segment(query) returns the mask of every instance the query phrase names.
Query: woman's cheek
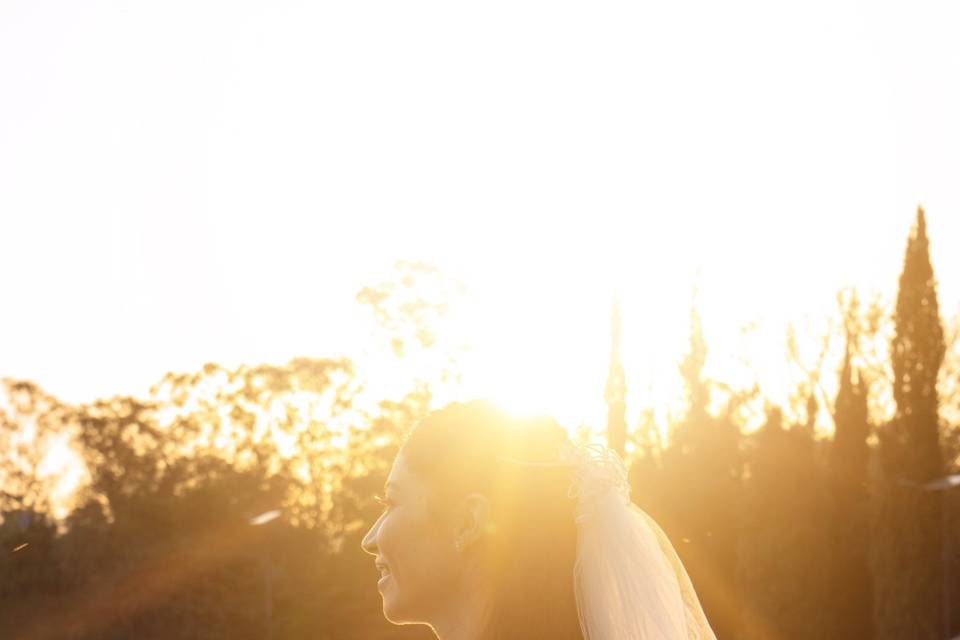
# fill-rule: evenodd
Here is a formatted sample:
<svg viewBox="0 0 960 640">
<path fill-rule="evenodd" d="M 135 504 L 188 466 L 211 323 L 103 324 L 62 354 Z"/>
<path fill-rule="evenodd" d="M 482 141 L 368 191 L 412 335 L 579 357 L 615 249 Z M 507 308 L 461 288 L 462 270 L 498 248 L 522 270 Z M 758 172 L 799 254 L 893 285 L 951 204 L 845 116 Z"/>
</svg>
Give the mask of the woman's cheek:
<svg viewBox="0 0 960 640">
<path fill-rule="evenodd" d="M 404 514 L 399 511 L 394 511 L 387 514 L 381 527 L 380 538 L 380 548 L 392 574 L 404 574 L 405 559 L 412 551 L 411 546 L 414 542 L 406 529 L 409 528 L 405 522 Z"/>
</svg>

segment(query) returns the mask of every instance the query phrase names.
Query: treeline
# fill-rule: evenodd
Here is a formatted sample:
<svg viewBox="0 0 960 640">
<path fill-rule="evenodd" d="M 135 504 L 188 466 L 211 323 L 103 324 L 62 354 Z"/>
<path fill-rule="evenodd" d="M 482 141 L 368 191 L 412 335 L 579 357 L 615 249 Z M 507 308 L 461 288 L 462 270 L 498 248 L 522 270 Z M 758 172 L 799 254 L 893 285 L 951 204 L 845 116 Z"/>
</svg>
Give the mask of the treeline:
<svg viewBox="0 0 960 640">
<path fill-rule="evenodd" d="M 323 639 L 430 638 L 422 627 L 393 627 L 382 620 L 373 562 L 359 550 L 359 540 L 380 509 L 374 502 L 406 431 L 431 407 L 431 386 L 413 379 L 405 396 L 369 401 L 360 382 L 369 376 L 350 360 L 302 358 L 289 363 L 230 369 L 211 364 L 192 374 L 169 374 L 144 398 L 118 397 L 83 405 L 64 404 L 30 382 L 7 380 L 0 406 L 0 444 L 6 452 L 0 472 L 0 638 L 22 639 L 221 638 Z M 833 438 L 814 428 L 824 399 L 814 378 L 797 393 L 800 412 L 766 404 L 760 429 L 746 430 L 748 409 L 759 401 L 757 390 L 738 391 L 703 376 L 708 349 L 695 318 L 689 350 L 679 369 L 688 389 L 685 410 L 662 430 L 649 413 L 636 425 L 624 424 L 623 379 L 608 385 L 612 434 L 626 433 L 634 499 L 664 525 L 686 563 L 719 638 L 822 638 L 933 639 L 960 630 L 960 612 L 944 608 L 960 594 L 956 564 L 957 505 L 951 493 L 929 490 L 930 484 L 955 470 L 957 425 L 945 419 L 943 389 L 945 345 L 922 211 L 908 242 L 886 361 L 867 368 L 861 334 L 876 330 L 853 303 L 844 312 L 846 345 L 836 397 L 830 398 Z M 397 357 L 435 347 L 446 306 L 438 272 L 418 264 L 401 264 L 398 280 L 364 290 L 359 297 L 390 335 Z M 62 517 L 64 477 L 50 471 L 68 443 L 77 457 L 68 513 Z M 869 405 L 876 385 L 888 385 L 896 411 L 880 422 Z M 453 361 L 435 358 L 437 379 L 456 380 Z"/>
<path fill-rule="evenodd" d="M 358 551 L 364 525 L 377 516 L 371 497 L 379 492 L 402 433 L 425 411 L 428 395 L 413 393 L 398 403 L 383 403 L 369 416 L 349 415 L 354 376 L 346 362 L 302 359 L 281 367 L 265 366 L 228 371 L 211 365 L 195 375 L 168 376 L 149 399 L 118 398 L 77 407 L 62 405 L 29 383 L 8 383 L 4 431 L 8 444 L 24 425 L 36 425 L 33 439 L 11 444 L 20 454 L 5 461 L 4 523 L 0 527 L 0 638 L 408 638 L 413 630 L 393 628 L 381 619 L 373 564 Z M 74 437 L 89 477 L 79 488 L 75 507 L 60 524 L 51 517 L 49 487 L 30 448 L 67 432 Z"/>
<path fill-rule="evenodd" d="M 930 259 L 924 214 L 921 209 L 908 240 L 893 317 L 884 319 L 863 310 L 849 297 L 843 316 L 844 351 L 834 397 L 825 399 L 816 373 L 798 388 L 790 420 L 782 407 L 766 403 L 760 428 L 744 434 L 742 409 L 752 392 L 733 393 L 702 375 L 707 349 L 695 320 L 688 354 L 681 367 L 688 394 L 687 411 L 670 426 L 668 443 L 662 447 L 649 428 L 632 432 L 639 454 L 632 464 L 633 498 L 661 521 L 688 567 L 719 638 L 930 640 L 954 637 L 960 630 L 960 572 L 957 567 L 958 504 L 943 477 L 957 472 L 956 383 L 960 378 L 955 356 L 949 367 L 943 366 L 947 348 Z M 817 437 L 816 418 L 826 399 L 833 438 Z M 863 346 L 883 337 L 883 324 L 891 330 L 885 361 Z M 889 415 L 878 419 L 869 399 L 892 395 Z M 719 397 L 722 408 L 712 414 L 707 410 Z"/>
</svg>

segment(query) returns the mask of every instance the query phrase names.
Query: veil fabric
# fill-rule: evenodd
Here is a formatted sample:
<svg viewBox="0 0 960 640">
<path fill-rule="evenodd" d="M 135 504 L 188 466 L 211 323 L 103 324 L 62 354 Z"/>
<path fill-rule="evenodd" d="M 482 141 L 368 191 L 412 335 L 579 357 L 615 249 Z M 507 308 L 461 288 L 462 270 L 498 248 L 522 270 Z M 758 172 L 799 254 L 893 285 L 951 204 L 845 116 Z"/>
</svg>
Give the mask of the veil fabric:
<svg viewBox="0 0 960 640">
<path fill-rule="evenodd" d="M 716 640 L 687 573 L 667 536 L 652 518 L 629 500 L 629 486 L 625 467 L 615 452 L 601 445 L 578 446 L 568 440 L 561 449 L 561 461 L 573 467 L 574 475 L 568 495 L 576 501 L 577 547 L 574 571 L 574 586 L 581 628 L 585 640 Z"/>
</svg>

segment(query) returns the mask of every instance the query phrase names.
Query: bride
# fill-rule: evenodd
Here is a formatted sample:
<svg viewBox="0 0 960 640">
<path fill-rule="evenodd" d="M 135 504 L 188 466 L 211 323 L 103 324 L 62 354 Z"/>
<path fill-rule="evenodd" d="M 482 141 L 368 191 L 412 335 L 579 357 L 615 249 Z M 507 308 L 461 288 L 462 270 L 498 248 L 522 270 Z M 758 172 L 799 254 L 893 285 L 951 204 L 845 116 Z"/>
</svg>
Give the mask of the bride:
<svg viewBox="0 0 960 640">
<path fill-rule="evenodd" d="M 602 446 L 577 447 L 553 419 L 515 419 L 485 401 L 452 404 L 429 415 L 415 427 L 395 460 L 382 499 L 384 510 L 363 539 L 362 548 L 375 557 L 385 618 L 396 624 L 428 624 L 440 640 L 565 639 L 606 640 L 716 640 L 686 573 L 666 536 L 651 518 L 629 501 L 626 473 L 618 456 Z"/>
</svg>

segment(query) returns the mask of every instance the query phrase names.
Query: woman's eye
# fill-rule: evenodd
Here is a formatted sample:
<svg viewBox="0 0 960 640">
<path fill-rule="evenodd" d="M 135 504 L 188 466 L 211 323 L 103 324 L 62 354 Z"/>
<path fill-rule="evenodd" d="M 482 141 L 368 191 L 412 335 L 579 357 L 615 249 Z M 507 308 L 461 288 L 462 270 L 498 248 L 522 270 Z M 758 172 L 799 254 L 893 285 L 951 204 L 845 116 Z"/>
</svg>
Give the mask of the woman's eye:
<svg viewBox="0 0 960 640">
<path fill-rule="evenodd" d="M 393 505 L 392 501 L 386 498 L 379 496 L 374 496 L 374 501 L 378 504 L 382 506 L 385 511 L 389 510 Z"/>
</svg>

